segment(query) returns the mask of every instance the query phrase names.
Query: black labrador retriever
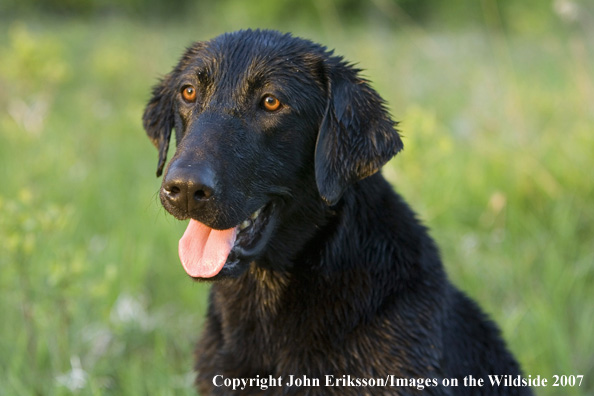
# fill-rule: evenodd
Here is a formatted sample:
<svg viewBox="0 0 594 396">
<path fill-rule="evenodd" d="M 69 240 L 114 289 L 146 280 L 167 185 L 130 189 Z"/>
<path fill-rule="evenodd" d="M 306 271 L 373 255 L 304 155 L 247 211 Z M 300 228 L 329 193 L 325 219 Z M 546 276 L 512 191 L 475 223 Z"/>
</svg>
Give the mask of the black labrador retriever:
<svg viewBox="0 0 594 396">
<path fill-rule="evenodd" d="M 159 151 L 158 176 L 163 172 L 172 129 L 178 146 L 166 170 L 159 196 L 166 210 L 180 220 L 191 219 L 178 247 L 185 271 L 195 279 L 212 281 L 206 326 L 197 350 L 197 385 L 202 395 L 249 394 L 366 395 L 370 394 L 425 395 L 531 395 L 517 363 L 504 344 L 496 327 L 474 303 L 447 280 L 436 246 L 411 209 L 377 171 L 403 147 L 395 122 L 391 120 L 381 97 L 359 75 L 359 71 L 321 45 L 274 31 L 247 30 L 223 35 L 189 47 L 175 68 L 155 87 L 142 119 L 147 133 Z"/>
</svg>

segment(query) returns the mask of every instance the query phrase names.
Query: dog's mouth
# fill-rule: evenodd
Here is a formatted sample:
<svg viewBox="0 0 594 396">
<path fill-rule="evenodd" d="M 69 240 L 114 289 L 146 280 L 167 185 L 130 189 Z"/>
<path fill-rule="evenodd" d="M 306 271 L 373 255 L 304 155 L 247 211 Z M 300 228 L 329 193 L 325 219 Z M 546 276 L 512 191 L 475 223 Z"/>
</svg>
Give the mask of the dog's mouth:
<svg viewBox="0 0 594 396">
<path fill-rule="evenodd" d="M 240 270 L 241 263 L 248 262 L 262 253 L 272 235 L 276 222 L 276 212 L 277 204 L 273 200 L 253 213 L 246 219 L 236 226 L 226 230 L 215 230 L 196 220 L 191 219 L 185 232 L 179 243 L 179 255 L 183 266 L 188 275 L 194 278 L 212 278 L 218 275 L 232 275 Z"/>
</svg>

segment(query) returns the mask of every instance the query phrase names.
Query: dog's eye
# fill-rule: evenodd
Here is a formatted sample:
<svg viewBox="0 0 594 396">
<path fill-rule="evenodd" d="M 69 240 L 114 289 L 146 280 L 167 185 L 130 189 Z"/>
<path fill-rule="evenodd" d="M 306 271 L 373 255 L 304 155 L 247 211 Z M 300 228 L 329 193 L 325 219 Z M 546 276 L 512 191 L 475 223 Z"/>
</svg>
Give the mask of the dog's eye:
<svg viewBox="0 0 594 396">
<path fill-rule="evenodd" d="M 182 96 L 185 101 L 189 103 L 195 102 L 196 98 L 196 89 L 192 86 L 187 85 L 182 88 Z"/>
<path fill-rule="evenodd" d="M 275 96 L 271 95 L 265 95 L 262 100 L 262 106 L 263 106 L 265 110 L 273 112 L 279 109 L 281 105 L 281 103 Z"/>
</svg>

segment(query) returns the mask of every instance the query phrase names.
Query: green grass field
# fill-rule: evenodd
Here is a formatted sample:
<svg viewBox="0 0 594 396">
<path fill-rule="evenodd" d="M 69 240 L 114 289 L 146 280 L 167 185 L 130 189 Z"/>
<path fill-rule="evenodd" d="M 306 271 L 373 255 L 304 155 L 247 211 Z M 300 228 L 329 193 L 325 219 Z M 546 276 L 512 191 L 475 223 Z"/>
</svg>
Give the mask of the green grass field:
<svg viewBox="0 0 594 396">
<path fill-rule="evenodd" d="M 157 153 L 143 133 L 140 119 L 152 85 L 171 68 L 187 44 L 239 27 L 258 26 L 254 19 L 238 26 L 233 19 L 197 26 L 188 21 L 152 23 L 119 18 L 77 20 L 24 18 L 0 22 L 0 395 L 192 395 L 192 349 L 201 327 L 207 286 L 190 282 L 177 259 L 177 242 L 186 226 L 165 213 L 158 202 Z M 581 387 L 548 387 L 537 390 L 540 395 L 594 395 L 594 36 L 573 28 L 539 35 L 506 35 L 478 27 L 453 31 L 404 27 L 393 31 L 369 26 L 318 29 L 303 25 L 281 27 L 328 45 L 362 67 L 401 124 L 406 149 L 384 168 L 384 174 L 419 213 L 438 241 L 451 279 L 480 303 L 498 323 L 527 374 L 551 379 L 553 375 L 585 375 Z"/>
</svg>

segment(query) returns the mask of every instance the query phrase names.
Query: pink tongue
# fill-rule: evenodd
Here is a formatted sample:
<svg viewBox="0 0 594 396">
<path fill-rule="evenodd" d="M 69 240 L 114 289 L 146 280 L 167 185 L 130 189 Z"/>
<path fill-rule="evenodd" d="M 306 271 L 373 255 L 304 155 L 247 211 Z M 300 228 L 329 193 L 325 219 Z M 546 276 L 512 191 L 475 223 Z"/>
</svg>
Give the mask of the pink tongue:
<svg viewBox="0 0 594 396">
<path fill-rule="evenodd" d="M 219 273 L 223 267 L 232 248 L 236 237 L 236 228 L 221 231 L 212 229 L 201 223 L 195 220 L 191 219 L 185 232 L 179 242 L 179 253 L 180 259 L 187 274 L 193 277 L 206 278 L 212 277 Z"/>
</svg>

